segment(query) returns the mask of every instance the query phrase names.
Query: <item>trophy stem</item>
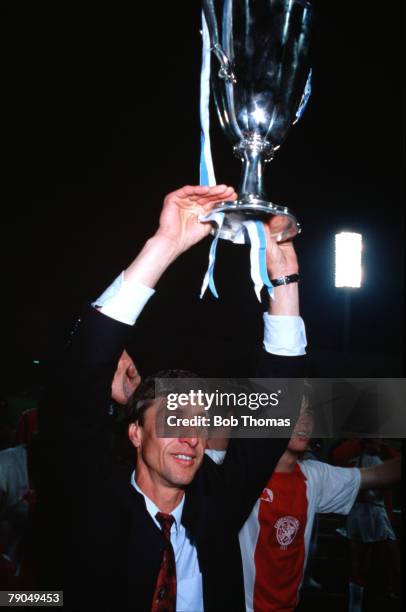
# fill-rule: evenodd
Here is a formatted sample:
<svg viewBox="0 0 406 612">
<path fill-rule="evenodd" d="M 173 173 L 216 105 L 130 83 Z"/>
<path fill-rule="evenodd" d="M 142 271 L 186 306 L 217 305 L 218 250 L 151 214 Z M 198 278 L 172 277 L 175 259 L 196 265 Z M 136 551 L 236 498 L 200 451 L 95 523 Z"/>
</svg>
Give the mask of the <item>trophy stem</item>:
<svg viewBox="0 0 406 612">
<path fill-rule="evenodd" d="M 241 180 L 238 191 L 240 200 L 243 201 L 252 199 L 253 197 L 259 199 L 267 199 L 263 186 L 263 167 L 264 161 L 262 158 L 262 154 L 257 151 L 251 151 L 249 150 L 244 152 L 244 154 L 242 158 L 243 168 Z"/>
<path fill-rule="evenodd" d="M 241 225 L 248 219 L 268 219 L 271 236 L 278 242 L 292 238 L 300 231 L 300 227 L 294 215 L 287 207 L 276 205 L 269 201 L 264 191 L 262 178 L 264 169 L 264 164 L 272 159 L 275 152 L 279 147 L 274 147 L 262 137 L 255 133 L 246 131 L 242 140 L 234 148 L 234 153 L 243 162 L 243 172 L 237 200 L 221 202 L 212 212 L 219 212 L 226 213 L 221 227 L 218 232 L 221 239 L 234 240 L 241 229 Z"/>
<path fill-rule="evenodd" d="M 272 159 L 274 150 L 268 142 L 254 135 L 247 135 L 239 144 L 234 147 L 234 153 L 243 162 L 243 170 L 238 192 L 240 202 L 249 202 L 254 199 L 259 200 L 268 200 L 263 185 L 263 180 L 264 164 Z"/>
</svg>

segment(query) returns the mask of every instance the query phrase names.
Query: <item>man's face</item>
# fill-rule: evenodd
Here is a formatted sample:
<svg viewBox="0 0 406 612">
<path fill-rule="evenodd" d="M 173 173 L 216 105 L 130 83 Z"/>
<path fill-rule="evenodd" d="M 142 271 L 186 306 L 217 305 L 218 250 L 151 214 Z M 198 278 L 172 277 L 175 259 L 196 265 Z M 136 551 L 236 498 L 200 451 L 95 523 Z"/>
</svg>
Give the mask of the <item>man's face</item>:
<svg viewBox="0 0 406 612">
<path fill-rule="evenodd" d="M 158 411 L 162 409 L 162 400 L 157 400 L 145 412 L 143 425 L 131 424 L 129 428 L 129 438 L 137 449 L 137 479 L 146 479 L 156 484 L 160 484 L 167 487 L 182 488 L 189 484 L 193 479 L 202 462 L 207 439 L 199 437 L 165 438 L 158 437 L 156 433 L 156 420 Z"/>
</svg>

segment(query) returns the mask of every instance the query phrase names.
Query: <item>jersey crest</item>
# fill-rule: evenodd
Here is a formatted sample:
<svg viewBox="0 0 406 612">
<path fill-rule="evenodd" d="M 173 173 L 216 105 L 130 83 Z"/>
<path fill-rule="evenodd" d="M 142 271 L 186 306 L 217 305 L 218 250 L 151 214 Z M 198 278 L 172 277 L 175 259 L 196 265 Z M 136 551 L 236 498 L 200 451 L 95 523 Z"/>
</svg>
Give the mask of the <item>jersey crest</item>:
<svg viewBox="0 0 406 612">
<path fill-rule="evenodd" d="M 281 549 L 286 550 L 289 545 L 293 542 L 296 536 L 300 526 L 299 520 L 294 517 L 290 516 L 285 516 L 279 519 L 278 519 L 274 526 L 276 530 L 276 537 Z"/>
</svg>

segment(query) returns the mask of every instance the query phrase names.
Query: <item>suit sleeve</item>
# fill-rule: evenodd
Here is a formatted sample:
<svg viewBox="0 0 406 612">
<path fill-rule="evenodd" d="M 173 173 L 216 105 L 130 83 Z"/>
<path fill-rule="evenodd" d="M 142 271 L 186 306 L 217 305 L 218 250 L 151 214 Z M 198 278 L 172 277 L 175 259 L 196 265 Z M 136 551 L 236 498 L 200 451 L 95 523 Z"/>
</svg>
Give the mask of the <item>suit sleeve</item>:
<svg viewBox="0 0 406 612">
<path fill-rule="evenodd" d="M 38 559 L 38 584 L 45 589 L 64 589 L 74 591 L 74 580 L 70 574 L 86 550 L 83 543 L 94 520 L 95 500 L 106 503 L 103 497 L 104 486 L 112 467 L 112 429 L 109 414 L 112 381 L 117 363 L 125 344 L 131 326 L 113 320 L 92 308 L 76 323 L 68 345 L 50 375 L 46 393 L 40 406 L 39 415 L 40 449 L 38 460 L 40 478 L 38 484 L 38 500 L 36 526 L 36 547 Z"/>
<path fill-rule="evenodd" d="M 278 461 L 286 449 L 290 434 L 291 428 L 284 438 L 239 438 L 231 439 L 224 462 L 219 468 L 222 493 L 230 502 L 230 512 L 237 528 L 240 529 L 270 477 Z M 257 370 L 257 376 L 263 378 L 303 378 L 305 371 L 306 357 L 282 357 L 262 351 Z M 289 394 L 289 401 L 292 402 L 298 415 L 302 396 L 302 390 L 301 385 L 290 385 L 287 380 L 286 387 Z"/>
<path fill-rule="evenodd" d="M 77 321 L 68 345 L 52 372 L 45 397 L 40 409 L 40 436 L 48 459 L 59 457 L 64 466 L 70 469 L 64 469 L 65 479 L 86 477 L 100 461 L 106 462 L 111 458 L 108 450 L 111 446 L 111 425 L 109 411 L 111 400 L 111 385 L 117 363 L 125 345 L 131 326 L 116 321 L 102 314 L 93 308 L 89 308 L 82 318 Z"/>
</svg>

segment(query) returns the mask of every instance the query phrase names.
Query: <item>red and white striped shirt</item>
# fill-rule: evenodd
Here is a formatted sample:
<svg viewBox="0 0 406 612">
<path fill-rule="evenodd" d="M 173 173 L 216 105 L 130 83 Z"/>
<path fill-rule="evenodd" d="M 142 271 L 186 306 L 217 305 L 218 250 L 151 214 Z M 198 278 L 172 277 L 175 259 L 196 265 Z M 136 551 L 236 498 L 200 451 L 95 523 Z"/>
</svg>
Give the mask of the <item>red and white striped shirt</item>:
<svg viewBox="0 0 406 612">
<path fill-rule="evenodd" d="M 246 603 L 247 612 L 267 612 L 282 611 L 287 612 L 296 608 L 306 562 L 315 513 L 332 513 L 348 514 L 355 501 L 360 486 L 361 476 L 359 469 L 335 467 L 315 460 L 306 460 L 297 463 L 292 473 L 274 473 L 267 484 L 240 533 L 240 544 L 243 562 Z"/>
</svg>

